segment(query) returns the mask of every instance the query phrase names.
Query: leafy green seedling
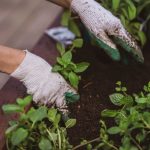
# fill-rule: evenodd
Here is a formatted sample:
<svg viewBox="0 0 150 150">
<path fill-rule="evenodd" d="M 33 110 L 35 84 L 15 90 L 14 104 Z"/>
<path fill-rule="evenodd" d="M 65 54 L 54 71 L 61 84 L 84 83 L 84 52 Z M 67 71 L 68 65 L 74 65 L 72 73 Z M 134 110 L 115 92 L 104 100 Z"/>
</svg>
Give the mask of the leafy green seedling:
<svg viewBox="0 0 150 150">
<path fill-rule="evenodd" d="M 106 147 L 111 148 L 115 150 L 123 150 L 130 149 L 141 150 L 145 150 L 149 149 L 149 146 L 144 144 L 144 142 L 145 144 L 150 137 L 149 133 L 150 131 L 150 110 L 149 112 L 150 104 L 149 91 L 148 89 L 150 86 L 149 82 L 148 85 L 144 86 L 144 92 L 140 92 L 140 94 L 135 94 L 131 95 L 127 94 L 127 89 L 126 87 L 122 87 L 122 84 L 119 80 L 116 84 L 117 86 L 116 91 L 119 93 L 115 93 L 111 95 L 110 96 L 110 101 L 119 108 L 117 109 L 107 109 L 103 111 L 102 111 L 101 115 L 106 118 L 111 118 L 112 121 L 115 122 L 111 127 L 107 128 L 106 126 L 106 122 L 102 121 L 105 126 L 105 128 L 103 124 L 101 127 L 101 132 L 103 132 L 103 136 L 101 136 L 101 144 L 103 144 L 102 149 L 102 150 L 106 148 Z M 111 140 L 111 135 L 116 135 L 121 138 L 120 144 L 116 143 L 116 141 L 112 139 Z"/>
<path fill-rule="evenodd" d="M 72 52 L 74 49 L 75 48 L 81 48 L 83 44 L 83 40 L 81 39 L 76 39 L 75 41 L 74 39 L 72 46 L 68 48 L 70 49 L 65 49 L 64 45 L 63 45 L 59 43 L 57 44 L 57 48 L 60 54 L 60 57 L 57 58 L 57 64 L 53 67 L 52 71 L 55 72 L 59 72 L 65 79 L 69 81 L 72 86 L 77 89 L 78 89 L 78 85 L 80 80 L 81 80 L 81 78 L 79 74 L 83 72 L 89 67 L 89 63 L 85 62 L 78 63 L 74 63 L 72 59 L 73 59 L 72 56 Z"/>
<path fill-rule="evenodd" d="M 23 99 L 18 98 L 16 104 L 12 104 L 4 105 L 2 108 L 5 113 L 17 113 L 18 117 L 18 120 L 14 121 L 13 119 L 10 123 L 10 127 L 6 130 L 7 148 L 7 149 L 30 150 L 36 149 L 41 150 L 61 150 L 72 149 L 72 145 L 69 143 L 67 135 L 67 130 L 68 128 L 72 128 L 76 123 L 76 119 L 69 119 L 66 121 L 64 126 L 61 126 L 62 115 L 57 111 L 57 109 L 52 108 L 50 109 L 44 106 L 41 106 L 37 108 L 32 107 L 27 111 L 25 111 L 26 107 L 27 106 L 31 104 L 32 96 L 28 96 Z"/>
<path fill-rule="evenodd" d="M 100 120 L 100 130 L 99 137 L 96 138 L 91 140 L 92 141 L 83 140 L 80 145 L 77 146 L 73 149 L 77 149 L 80 148 L 84 146 L 91 148 L 89 149 L 112 150 L 146 150 L 150 149 L 150 145 L 148 144 L 150 139 L 150 92 L 149 87 L 150 89 L 150 82 L 149 84 L 144 86 L 144 91 L 143 91 L 138 94 L 129 95 L 127 92 L 127 88 L 122 86 L 122 84 L 119 80 L 116 84 L 117 86 L 117 93 L 114 93 L 109 96 L 110 100 L 110 102 L 114 105 L 116 109 L 106 109 L 101 112 L 101 117 L 107 118 L 106 121 Z M 120 140 L 116 140 L 117 137 Z"/>
</svg>

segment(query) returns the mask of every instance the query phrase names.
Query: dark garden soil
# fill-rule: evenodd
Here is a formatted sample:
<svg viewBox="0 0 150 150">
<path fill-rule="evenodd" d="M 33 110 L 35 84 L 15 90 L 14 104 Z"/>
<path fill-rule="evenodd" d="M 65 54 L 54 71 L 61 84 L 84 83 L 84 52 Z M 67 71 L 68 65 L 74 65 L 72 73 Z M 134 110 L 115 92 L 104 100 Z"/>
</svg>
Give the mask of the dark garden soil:
<svg viewBox="0 0 150 150">
<path fill-rule="evenodd" d="M 143 53 L 144 53 L 145 61 L 144 65 L 133 64 L 125 65 L 121 63 L 112 62 L 105 54 L 102 50 L 96 47 L 92 47 L 85 43 L 85 47 L 82 49 L 76 50 L 76 53 L 74 54 L 74 58 L 76 62 L 86 61 L 91 63 L 89 68 L 82 76 L 82 80 L 79 88 L 79 92 L 81 96 L 80 101 L 70 106 L 70 116 L 77 119 L 77 125 L 73 128 L 69 130 L 69 134 L 70 140 L 73 145 L 79 144 L 81 138 L 89 140 L 98 137 L 99 133 L 99 128 L 100 112 L 104 109 L 109 108 L 113 108 L 109 100 L 108 95 L 114 92 L 115 85 L 116 81 L 120 80 L 127 86 L 129 93 L 136 92 L 140 91 L 143 87 L 143 85 L 150 81 L 150 47 L 145 47 Z M 8 83 L 0 92 L 0 101 L 1 99 L 0 106 L 3 103 L 14 102 L 16 97 L 25 95 L 25 90 L 24 86 L 14 79 L 11 79 Z M 57 53 L 55 49 L 55 45 L 53 41 L 48 37 L 44 35 L 35 47 L 33 52 L 39 55 L 48 61 L 49 63 L 54 64 Z M 4 121 L 4 116 L 1 112 L 0 116 Z M 4 133 L 1 127 L 1 135 Z"/>
</svg>

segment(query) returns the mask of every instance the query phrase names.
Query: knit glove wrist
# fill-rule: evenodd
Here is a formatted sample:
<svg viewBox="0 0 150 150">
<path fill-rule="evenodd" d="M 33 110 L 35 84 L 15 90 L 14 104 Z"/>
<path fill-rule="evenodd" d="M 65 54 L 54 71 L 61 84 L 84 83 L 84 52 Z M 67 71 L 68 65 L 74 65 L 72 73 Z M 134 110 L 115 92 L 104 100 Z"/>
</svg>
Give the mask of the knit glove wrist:
<svg viewBox="0 0 150 150">
<path fill-rule="evenodd" d="M 71 4 L 71 9 L 78 14 L 81 20 L 88 30 L 93 38 L 95 38 L 98 45 L 104 49 L 105 51 L 112 59 L 117 61 L 120 60 L 120 54 L 116 46 L 116 44 L 118 44 L 122 46 L 127 52 L 131 53 L 136 60 L 143 63 L 144 59 L 142 53 L 140 49 L 135 41 L 127 31 L 126 31 L 121 23 L 121 21 L 110 12 L 104 8 L 98 3 L 94 0 L 73 0 Z M 111 37 L 109 36 L 113 37 L 113 40 L 109 38 Z"/>
<path fill-rule="evenodd" d="M 62 110 L 67 108 L 65 98 L 64 93 L 69 92 L 76 93 L 74 89 L 71 88 L 60 74 L 52 72 L 52 67 L 44 60 L 38 56 L 35 55 L 27 51 L 26 50 L 26 55 L 23 61 L 20 65 L 11 75 L 13 77 L 23 82 L 23 83 L 27 88 L 27 93 L 33 95 L 33 101 L 36 103 L 44 104 L 50 106 L 54 105 L 60 109 L 62 109 Z"/>
</svg>

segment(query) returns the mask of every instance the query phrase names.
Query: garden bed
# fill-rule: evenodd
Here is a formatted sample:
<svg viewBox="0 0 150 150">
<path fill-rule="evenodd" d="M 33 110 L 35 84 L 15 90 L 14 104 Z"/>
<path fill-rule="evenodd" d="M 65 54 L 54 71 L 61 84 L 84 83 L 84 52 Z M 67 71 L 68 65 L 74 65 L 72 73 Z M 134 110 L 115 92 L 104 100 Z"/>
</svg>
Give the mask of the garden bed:
<svg viewBox="0 0 150 150">
<path fill-rule="evenodd" d="M 79 143 L 82 138 L 89 140 L 95 138 L 99 135 L 99 128 L 100 112 L 104 109 L 109 108 L 113 108 L 109 100 L 108 95 L 114 92 L 115 85 L 116 81 L 120 81 L 127 86 L 129 93 L 139 92 L 143 87 L 143 85 L 150 81 L 150 52 L 148 44 L 144 49 L 143 54 L 144 52 L 145 61 L 144 65 L 133 64 L 125 65 L 121 63 L 112 62 L 105 54 L 102 49 L 96 47 L 92 47 L 88 44 L 85 44 L 84 48 L 76 50 L 74 57 L 75 62 L 85 61 L 90 63 L 89 69 L 82 75 L 82 79 L 79 88 L 79 92 L 81 96 L 80 101 L 74 104 L 70 105 L 69 109 L 71 113 L 70 112 L 71 117 L 77 118 L 77 125 L 71 129 L 69 129 L 69 137 L 72 145 L 80 144 Z M 58 54 L 56 50 L 55 51 L 55 46 L 54 42 L 50 38 L 44 35 L 35 47 L 33 52 L 47 60 L 49 63 L 54 64 L 56 57 Z M 19 96 L 23 97 L 25 94 L 25 88 L 17 81 L 12 79 L 8 83 L 2 90 L 0 93 L 0 96 L 2 100 L 0 104 L 4 103 L 15 102 L 15 99 Z M 56 26 L 56 24 L 53 25 Z"/>
</svg>

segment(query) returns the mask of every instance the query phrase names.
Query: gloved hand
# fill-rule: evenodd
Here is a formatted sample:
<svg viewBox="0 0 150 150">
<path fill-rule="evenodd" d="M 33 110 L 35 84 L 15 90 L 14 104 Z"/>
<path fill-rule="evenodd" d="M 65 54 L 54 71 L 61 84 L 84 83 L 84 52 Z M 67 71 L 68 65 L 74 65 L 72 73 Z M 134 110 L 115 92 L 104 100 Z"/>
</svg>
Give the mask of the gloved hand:
<svg viewBox="0 0 150 150">
<path fill-rule="evenodd" d="M 52 68 L 45 60 L 44 60 L 38 56 L 35 55 L 27 51 L 26 50 L 26 55 L 23 61 L 19 66 L 11 75 L 13 77 L 23 82 L 23 83 L 27 88 L 27 93 L 33 95 L 33 100 L 35 103 L 42 104 L 50 106 L 54 106 L 58 107 L 59 110 L 63 112 L 67 111 L 67 107 L 64 94 L 67 92 L 71 92 L 75 94 L 76 92 L 75 90 L 71 88 L 60 74 L 51 72 Z"/>
<path fill-rule="evenodd" d="M 107 10 L 100 5 L 100 4 L 93 0 L 72 0 L 71 7 L 71 8 L 74 12 L 78 14 L 81 20 L 91 34 L 92 37 L 97 39 L 96 40 L 97 44 L 104 49 L 107 54 L 114 60 L 119 61 L 121 56 L 120 55 L 119 51 L 117 48 L 116 44 L 118 44 L 121 46 L 128 52 L 138 61 L 142 63 L 144 62 L 144 59 L 141 51 L 134 39 L 131 36 L 124 28 L 120 20 L 116 17 L 112 15 L 112 13 Z"/>
</svg>

